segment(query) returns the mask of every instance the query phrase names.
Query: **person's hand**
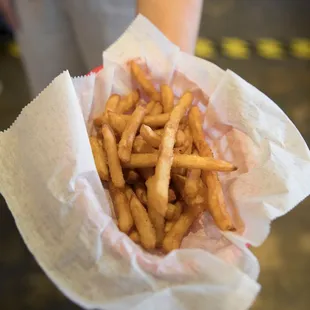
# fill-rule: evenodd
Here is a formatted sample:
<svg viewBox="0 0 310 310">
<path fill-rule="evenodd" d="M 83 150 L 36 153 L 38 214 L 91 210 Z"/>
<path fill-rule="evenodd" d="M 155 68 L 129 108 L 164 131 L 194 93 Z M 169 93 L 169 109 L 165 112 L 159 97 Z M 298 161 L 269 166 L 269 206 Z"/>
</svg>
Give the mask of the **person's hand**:
<svg viewBox="0 0 310 310">
<path fill-rule="evenodd" d="M 5 20 L 12 29 L 12 30 L 16 30 L 17 24 L 16 16 L 15 15 L 13 10 L 12 1 L 10 0 L 0 0 L 0 11 L 3 15 L 5 19 Z"/>
</svg>

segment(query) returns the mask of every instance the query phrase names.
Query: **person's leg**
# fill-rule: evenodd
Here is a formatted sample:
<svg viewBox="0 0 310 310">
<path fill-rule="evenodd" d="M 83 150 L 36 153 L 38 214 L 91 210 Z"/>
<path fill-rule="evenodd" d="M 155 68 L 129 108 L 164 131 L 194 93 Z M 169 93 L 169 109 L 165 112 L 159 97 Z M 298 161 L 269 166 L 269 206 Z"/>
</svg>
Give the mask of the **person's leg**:
<svg viewBox="0 0 310 310">
<path fill-rule="evenodd" d="M 136 8 L 136 0 L 93 0 L 89 1 L 81 0 L 64 0 L 67 12 L 73 27 L 75 35 L 77 41 L 84 60 L 89 70 L 97 66 L 102 64 L 102 52 L 118 38 L 135 18 Z"/>
<path fill-rule="evenodd" d="M 29 85 L 34 96 L 44 89 L 52 80 L 52 79 L 68 68 L 71 75 L 79 75 L 84 74 L 87 70 L 76 43 L 74 34 L 73 34 L 70 22 L 63 7 L 63 1 L 55 0 L 20 0 L 14 2 L 18 20 L 17 40 L 20 46 L 23 61 L 29 80 Z"/>
</svg>

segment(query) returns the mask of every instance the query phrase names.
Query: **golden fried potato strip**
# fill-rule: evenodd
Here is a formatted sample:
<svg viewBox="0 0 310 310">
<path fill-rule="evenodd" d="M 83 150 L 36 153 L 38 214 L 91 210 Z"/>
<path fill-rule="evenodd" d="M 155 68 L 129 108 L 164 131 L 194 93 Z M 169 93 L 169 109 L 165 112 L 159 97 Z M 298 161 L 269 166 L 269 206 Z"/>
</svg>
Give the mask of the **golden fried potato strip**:
<svg viewBox="0 0 310 310">
<path fill-rule="evenodd" d="M 105 124 L 102 127 L 102 132 L 104 139 L 104 146 L 107 156 L 108 164 L 111 178 L 113 183 L 116 187 L 121 188 L 125 186 L 125 181 L 123 176 L 122 167 L 121 167 L 119 158 L 117 152 L 117 146 L 115 137 L 113 132 L 109 125 Z"/>
<path fill-rule="evenodd" d="M 175 139 L 179 124 L 182 118 L 191 104 L 193 99 L 193 95 L 189 92 L 186 92 L 180 99 L 178 104 L 174 108 L 171 113 L 169 120 L 165 126 L 162 142 L 160 148 L 158 160 L 155 170 L 155 174 L 152 178 L 148 180 L 148 199 L 149 205 L 152 204 L 154 209 L 161 215 L 164 216 L 167 211 L 168 197 L 168 193 L 170 178 L 170 173 L 173 161 L 173 148 L 175 143 Z"/>
<path fill-rule="evenodd" d="M 109 179 L 109 171 L 107 163 L 107 158 L 106 153 L 101 144 L 99 141 L 99 139 L 93 136 L 91 137 L 90 138 L 90 142 L 94 159 L 96 168 L 98 172 L 99 176 L 102 181 L 108 181 Z"/>
<path fill-rule="evenodd" d="M 225 231 L 229 230 L 234 232 L 235 228 L 231 217 L 227 210 L 224 197 L 223 190 L 217 175 L 216 171 L 208 171 L 204 170 L 201 177 L 203 182 L 207 186 L 208 196 L 208 204 L 207 202 L 208 209 L 212 216 L 216 224 L 221 230 Z M 212 152 L 208 144 L 205 140 L 203 131 L 201 114 L 198 107 L 192 107 L 189 113 L 189 125 L 193 136 L 193 140 L 196 147 L 198 151 L 201 156 L 209 156 L 210 158 L 214 158 Z"/>
</svg>

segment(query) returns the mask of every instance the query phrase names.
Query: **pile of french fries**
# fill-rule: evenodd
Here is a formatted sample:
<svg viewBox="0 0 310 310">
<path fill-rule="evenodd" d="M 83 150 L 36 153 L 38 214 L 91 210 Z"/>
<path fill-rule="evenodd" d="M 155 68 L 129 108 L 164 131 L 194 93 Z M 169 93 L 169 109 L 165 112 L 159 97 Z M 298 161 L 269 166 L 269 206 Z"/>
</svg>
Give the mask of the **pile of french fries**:
<svg viewBox="0 0 310 310">
<path fill-rule="evenodd" d="M 226 208 L 222 188 L 216 172 L 229 172 L 237 169 L 234 165 L 222 160 L 215 159 L 211 150 L 205 139 L 202 124 L 202 117 L 198 108 L 192 104 L 193 96 L 191 92 L 185 92 L 175 105 L 175 97 L 171 88 L 167 85 L 161 85 L 159 92 L 147 77 L 140 66 L 136 62 L 130 61 L 131 76 L 138 85 L 138 89 L 123 97 L 116 94 L 111 95 L 106 103 L 104 113 L 93 121 L 98 135 L 90 137 L 90 141 L 97 171 L 102 181 L 108 188 L 113 202 L 119 229 L 148 251 L 157 248 L 163 249 L 166 253 L 180 247 L 183 238 L 187 233 L 195 219 L 203 212 L 207 211 L 211 214 L 217 226 L 224 231 L 235 230 L 232 219 Z"/>
</svg>

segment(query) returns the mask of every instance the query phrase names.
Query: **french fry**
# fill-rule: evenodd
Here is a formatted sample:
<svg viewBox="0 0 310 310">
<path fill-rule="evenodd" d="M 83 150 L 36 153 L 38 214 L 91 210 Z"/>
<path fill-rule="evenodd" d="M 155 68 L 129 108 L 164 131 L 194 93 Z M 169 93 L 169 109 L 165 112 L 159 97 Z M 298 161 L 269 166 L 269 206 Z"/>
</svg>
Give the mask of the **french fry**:
<svg viewBox="0 0 310 310">
<path fill-rule="evenodd" d="M 209 146 L 205 140 L 202 124 L 202 116 L 197 106 L 193 106 L 195 107 L 192 107 L 189 113 L 188 121 L 191 132 L 193 137 L 193 141 L 197 150 L 198 150 L 199 154 L 202 152 L 206 155 L 203 156 L 206 156 L 213 157 L 213 154 Z"/>
<path fill-rule="evenodd" d="M 147 79 L 143 71 L 138 64 L 137 64 L 133 61 L 131 61 L 130 65 L 131 69 L 131 73 L 135 80 L 140 84 L 142 88 L 148 96 L 152 99 L 156 101 L 159 101 L 160 99 L 160 95 L 156 90 L 154 86 L 151 81 Z"/>
<path fill-rule="evenodd" d="M 169 120 L 165 126 L 164 132 L 158 159 L 155 170 L 155 175 L 148 180 L 148 181 L 151 186 L 148 185 L 148 203 L 160 214 L 164 216 L 167 210 L 168 198 L 168 191 L 170 179 L 170 173 L 173 160 L 173 148 L 174 146 L 176 133 L 178 129 L 179 124 L 182 118 L 191 104 L 193 99 L 191 92 L 186 92 L 181 98 L 178 103 L 171 112 Z"/>
<path fill-rule="evenodd" d="M 115 94 L 112 94 L 108 99 L 106 103 L 104 111 L 102 115 L 94 119 L 94 125 L 97 127 L 101 127 L 103 123 L 107 123 L 108 121 L 108 112 L 110 111 L 114 112 L 115 110 L 116 112 L 117 106 L 120 100 L 120 96 Z"/>
<path fill-rule="evenodd" d="M 156 245 L 156 232 L 152 223 L 146 210 L 134 193 L 131 193 L 130 206 L 131 213 L 137 230 L 140 236 L 140 241 L 142 246 L 146 249 L 154 249 Z"/>
<path fill-rule="evenodd" d="M 130 201 L 132 196 L 134 193 L 131 187 L 127 185 L 125 187 L 125 194 L 128 200 L 129 201 Z"/>
<path fill-rule="evenodd" d="M 165 220 L 163 216 L 159 214 L 155 208 L 150 204 L 148 204 L 148 214 L 151 221 L 155 229 L 156 233 L 156 247 L 161 247 L 164 236 L 164 232 Z"/>
<path fill-rule="evenodd" d="M 134 187 L 135 193 L 137 197 L 142 204 L 146 206 L 147 204 L 147 197 L 146 186 L 142 183 L 137 183 L 133 185 L 135 186 Z"/>
<path fill-rule="evenodd" d="M 153 115 L 146 115 L 143 120 L 142 123 L 149 126 L 154 129 L 163 127 L 167 123 L 168 119 L 169 121 L 170 113 L 161 113 L 163 114 Z M 95 119 L 94 118 L 94 122 L 95 126 L 99 126 L 99 128 L 103 124 L 109 122 L 105 119 L 107 118 L 99 117 Z M 121 118 L 126 122 L 130 119 L 131 115 L 121 114 L 119 114 L 120 119 Z M 181 122 L 185 122 L 185 119 L 182 119 Z M 114 118 L 114 115 L 112 114 Z"/>
<path fill-rule="evenodd" d="M 112 182 L 108 182 L 108 186 L 109 190 L 116 212 L 117 219 L 118 221 L 118 225 L 120 230 L 125 233 L 128 233 L 133 226 L 133 218 L 130 210 L 128 198 L 127 198 L 124 187 L 121 189 L 116 187 Z"/>
<path fill-rule="evenodd" d="M 105 124 L 102 127 L 102 132 L 104 139 L 104 146 L 107 156 L 108 163 L 111 179 L 113 183 L 116 187 L 120 188 L 124 187 L 125 183 L 119 158 L 117 152 L 117 146 L 115 137 L 113 132 L 109 125 Z"/>
<path fill-rule="evenodd" d="M 195 155 L 190 155 L 182 154 L 178 155 L 174 154 L 172 160 L 172 167 L 180 168 L 199 169 L 210 171 L 216 171 L 229 172 L 238 169 L 232 164 L 222 160 L 218 160 L 210 157 L 202 157 Z M 158 164 L 159 158 L 158 153 L 154 153 L 144 154 L 131 154 L 130 160 L 126 163 L 122 163 L 122 168 L 131 168 L 129 169 L 142 168 L 154 167 Z M 168 188 L 167 193 L 168 195 Z"/>
<path fill-rule="evenodd" d="M 209 172 L 204 170 L 201 177 L 203 182 L 207 187 L 208 197 L 208 209 L 214 220 L 216 224 L 221 230 L 226 231 L 234 231 L 235 229 L 232 219 L 226 208 L 224 196 L 221 185 L 216 172 Z M 193 140 L 196 147 L 198 151 L 201 156 L 209 156 L 211 159 L 213 156 L 212 151 L 207 143 L 204 138 L 201 115 L 198 107 L 192 107 L 189 113 L 189 125 L 193 136 Z"/>
<path fill-rule="evenodd" d="M 113 129 L 117 134 L 122 135 L 122 134 L 125 129 L 126 125 L 130 118 L 130 115 L 124 115 L 118 114 L 114 112 L 109 111 L 108 114 L 108 121 L 103 121 L 102 117 L 100 117 L 94 120 L 95 126 L 97 127 L 101 127 L 103 123 L 104 123 L 108 122 Z M 165 125 L 169 118 L 169 114 L 162 114 L 158 115 L 151 115 L 145 116 L 142 122 L 147 125 L 153 128 L 161 127 Z"/>
<path fill-rule="evenodd" d="M 91 146 L 94 159 L 96 168 L 98 172 L 99 176 L 102 181 L 108 181 L 109 179 L 109 172 L 107 163 L 107 159 L 105 151 L 102 146 L 99 139 L 95 137 L 91 136 L 93 137 L 90 137 L 90 144 Z"/>
<path fill-rule="evenodd" d="M 162 113 L 163 112 L 163 108 L 161 104 L 159 103 L 161 102 L 156 102 L 153 108 L 149 114 L 150 115 L 157 115 Z"/>
<path fill-rule="evenodd" d="M 169 113 L 165 113 L 161 114 L 155 115 L 150 115 L 146 116 L 143 120 L 143 124 L 150 126 L 152 128 L 156 128 L 166 126 L 164 125 L 168 122 L 170 115 Z"/>
<path fill-rule="evenodd" d="M 164 132 L 164 128 L 160 128 L 158 129 L 154 129 L 153 131 L 158 135 L 159 135 L 161 138 Z"/>
<path fill-rule="evenodd" d="M 195 155 L 179 154 L 181 155 L 174 155 L 173 162 L 173 167 L 177 167 L 191 169 L 200 169 L 210 171 L 214 171 L 229 172 L 237 170 L 237 167 L 232 164 L 222 160 L 218 160 L 210 157 L 202 157 Z"/>
<path fill-rule="evenodd" d="M 186 196 L 184 189 L 186 181 L 186 177 L 180 175 L 172 174 L 172 180 L 174 185 L 180 194 L 185 203 L 189 206 L 199 204 L 203 205 L 207 210 L 208 208 L 207 204 L 208 202 L 208 195 L 205 184 L 201 181 L 200 180 L 199 186 L 199 190 L 196 196 L 194 197 L 190 197 Z"/>
<path fill-rule="evenodd" d="M 162 85 L 161 88 L 161 96 L 163 107 L 163 109 L 164 113 L 168 113 L 172 111 L 174 106 L 174 95 L 172 89 L 167 85 Z"/>
<path fill-rule="evenodd" d="M 94 128 L 97 134 L 97 139 L 98 137 L 100 141 L 101 140 L 103 139 L 101 128 L 101 125 L 99 126 L 94 126 Z"/>
<path fill-rule="evenodd" d="M 165 252 L 169 252 L 180 247 L 182 240 L 197 217 L 204 211 L 205 205 L 207 202 L 207 197 L 205 188 L 201 188 L 199 193 L 196 197 L 192 198 L 187 197 L 184 193 L 184 189 L 186 178 L 182 176 L 176 175 L 172 175 L 172 179 L 177 188 L 181 195 L 185 199 L 186 205 L 185 210 L 175 222 L 171 229 L 167 233 L 163 241 L 163 248 Z"/>
<path fill-rule="evenodd" d="M 133 143 L 137 132 L 140 126 L 142 121 L 145 114 L 145 105 L 138 105 L 135 110 L 131 116 L 130 120 L 127 123 L 118 146 L 118 155 L 121 161 L 124 162 L 129 162 L 132 150 Z"/>
<path fill-rule="evenodd" d="M 102 131 L 101 134 L 102 137 L 100 138 L 96 137 L 99 139 L 97 139 L 99 144 L 101 148 L 104 148 L 103 142 L 102 138 L 103 140 Z"/>
<path fill-rule="evenodd" d="M 164 114 L 152 115 L 146 115 L 143 120 L 142 123 L 151 127 L 152 128 L 159 128 L 165 126 L 165 125 L 169 119 L 170 115 L 169 113 L 162 113 Z M 123 114 L 118 116 L 120 117 L 127 122 L 128 122 L 131 116 L 132 115 L 127 115 Z M 102 124 L 102 119 L 99 119 L 98 124 L 96 125 L 101 126 Z"/>
<path fill-rule="evenodd" d="M 127 124 L 126 120 L 119 115 L 119 114 L 112 112 L 108 112 L 108 122 L 111 127 L 114 131 L 116 133 L 120 136 L 121 136 L 125 129 Z"/>
<path fill-rule="evenodd" d="M 180 202 L 178 202 L 175 204 L 168 203 L 168 206 L 167 211 L 165 217 L 166 219 L 170 221 L 174 220 L 174 221 L 178 219 L 180 216 L 182 212 L 182 206 Z"/>
<path fill-rule="evenodd" d="M 175 204 L 176 208 L 177 207 L 175 212 L 174 215 L 173 219 L 174 221 L 178 220 L 183 211 L 184 202 L 182 201 L 177 201 Z"/>
<path fill-rule="evenodd" d="M 133 146 L 133 152 L 136 153 L 157 153 L 158 151 L 145 141 L 142 137 L 143 136 L 137 136 L 134 141 Z"/>
<path fill-rule="evenodd" d="M 191 133 L 190 128 L 189 126 L 186 126 L 184 130 L 184 132 L 186 139 L 186 143 L 185 141 L 184 146 L 187 148 L 185 148 L 183 153 L 186 154 L 192 154 L 193 144 L 193 138 Z"/>
<path fill-rule="evenodd" d="M 183 145 L 184 145 L 184 144 L 186 140 L 186 138 L 184 132 L 181 130 L 177 130 L 175 142 L 175 147 L 179 147 Z"/>
<path fill-rule="evenodd" d="M 148 126 L 143 124 L 140 129 L 140 134 L 148 144 L 149 144 L 155 148 L 159 148 L 159 147 L 161 143 L 161 139 L 162 135 L 161 134 L 157 134 L 152 128 Z M 186 137 L 183 131 L 179 130 L 178 130 L 176 134 L 176 138 L 175 145 L 176 147 L 180 147 L 185 144 L 186 138 Z M 161 133 L 161 131 L 157 131 L 160 133 Z"/>
<path fill-rule="evenodd" d="M 136 195 L 140 201 L 143 205 L 147 206 L 147 197 L 146 188 L 144 184 L 140 182 L 135 182 L 133 185 L 135 192 Z M 173 190 L 169 188 L 169 193 L 168 198 L 169 203 L 175 201 L 177 198 L 174 191 Z M 178 207 L 172 207 L 175 209 Z"/>
<path fill-rule="evenodd" d="M 156 148 L 158 148 L 161 142 L 161 137 L 153 131 L 151 127 L 148 126 L 143 124 L 140 128 L 140 134 L 146 142 L 147 143 L 153 147 Z"/>
<path fill-rule="evenodd" d="M 134 242 L 138 244 L 140 243 L 140 236 L 136 229 L 134 229 L 134 231 L 133 229 L 129 235 L 129 238 Z"/>
<path fill-rule="evenodd" d="M 200 169 L 189 169 L 188 168 L 186 181 L 184 189 L 185 195 L 186 195 L 190 197 L 195 197 L 199 191 L 201 171 Z M 198 155 L 198 151 L 195 149 L 193 153 L 193 155 Z"/>
<path fill-rule="evenodd" d="M 154 168 L 140 168 L 138 170 L 143 179 L 146 181 L 152 176 L 154 175 Z M 172 188 L 169 188 L 168 195 L 168 202 L 174 202 L 177 198 L 175 192 Z"/>
<path fill-rule="evenodd" d="M 135 91 L 133 91 L 129 94 L 120 100 L 118 105 L 115 110 L 117 113 L 121 114 L 125 113 L 133 108 L 138 101 L 139 99 L 139 93 L 136 89 Z"/>
<path fill-rule="evenodd" d="M 124 169 L 123 171 L 124 179 L 125 177 L 125 182 L 128 184 L 133 184 L 139 181 L 140 180 L 140 176 L 135 170 L 129 169 Z"/>
<path fill-rule="evenodd" d="M 175 192 L 172 188 L 169 188 L 168 193 L 168 200 L 169 204 L 170 202 L 174 202 L 177 198 Z"/>
<path fill-rule="evenodd" d="M 180 123 L 179 128 L 180 130 L 185 131 L 185 128 L 189 126 L 188 125 L 187 116 L 183 118 L 185 119 Z"/>
<path fill-rule="evenodd" d="M 164 232 L 167 234 L 171 229 L 175 223 L 175 221 L 166 221 L 165 224 Z"/>
<path fill-rule="evenodd" d="M 112 94 L 108 99 L 105 106 L 105 112 L 104 110 L 105 115 L 108 111 L 112 111 L 112 112 L 116 110 L 119 102 L 120 100 L 120 96 L 115 94 Z"/>
<path fill-rule="evenodd" d="M 93 120 L 93 123 L 96 129 L 97 130 L 101 130 L 101 126 L 105 123 L 108 123 L 108 118 L 103 114 L 97 117 Z"/>
<path fill-rule="evenodd" d="M 155 171 L 153 167 L 146 167 L 148 168 L 143 168 L 137 169 L 137 170 L 141 176 L 145 181 L 149 179 L 150 177 L 154 175 Z"/>
<path fill-rule="evenodd" d="M 188 125 L 184 129 L 184 135 L 185 133 L 186 140 L 183 145 L 177 148 L 174 148 L 174 153 L 177 154 L 190 154 L 192 153 L 192 149 L 193 141 L 192 136 Z M 184 176 L 186 173 L 186 169 L 184 168 L 172 168 L 172 173 L 179 174 Z"/>
<path fill-rule="evenodd" d="M 171 251 L 180 247 L 182 240 L 190 228 L 193 223 L 197 218 L 203 211 L 202 207 L 198 205 L 194 205 L 196 206 L 187 207 L 183 214 L 179 217 L 179 219 L 175 222 L 167 233 L 163 240 L 163 241 L 162 245 L 165 252 L 167 253 Z"/>
<path fill-rule="evenodd" d="M 176 208 L 172 219 L 174 221 L 178 220 L 183 211 L 183 202 L 179 201 L 178 201 L 174 204 Z"/>
<path fill-rule="evenodd" d="M 193 145 L 192 137 L 187 135 L 189 134 L 187 133 L 185 128 L 184 132 L 180 130 L 177 132 L 180 133 L 178 137 L 178 143 L 175 144 L 174 153 L 177 154 L 188 154 L 188 155 L 192 153 L 192 143 Z"/>
<path fill-rule="evenodd" d="M 144 115 L 149 115 L 152 110 L 154 107 L 156 103 L 155 101 L 151 100 L 151 101 L 147 103 L 146 108 L 146 114 Z"/>
</svg>

